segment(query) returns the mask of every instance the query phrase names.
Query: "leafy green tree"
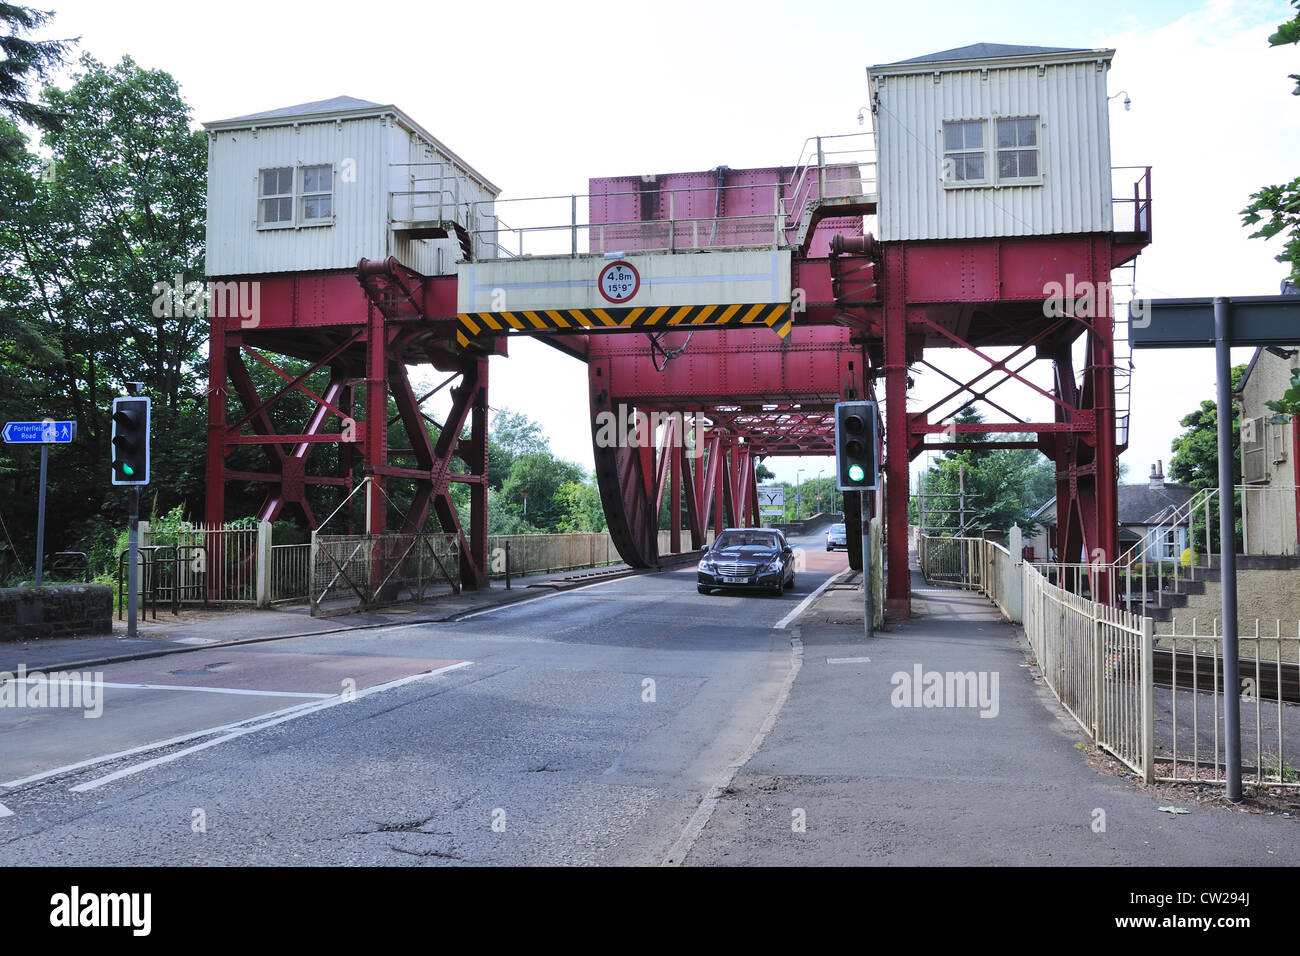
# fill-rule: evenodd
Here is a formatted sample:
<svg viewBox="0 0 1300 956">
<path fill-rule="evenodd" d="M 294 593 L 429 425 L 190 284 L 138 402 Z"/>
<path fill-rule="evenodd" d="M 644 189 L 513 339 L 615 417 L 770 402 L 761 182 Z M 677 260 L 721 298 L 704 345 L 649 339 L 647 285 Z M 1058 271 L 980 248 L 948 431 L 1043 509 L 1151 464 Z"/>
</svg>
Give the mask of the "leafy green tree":
<svg viewBox="0 0 1300 956">
<path fill-rule="evenodd" d="M 570 482 L 582 482 L 585 476 L 579 466 L 556 458 L 547 451 L 538 451 L 525 454 L 516 459 L 501 489 L 498 493 L 508 513 L 514 513 L 533 527 L 543 531 L 554 531 L 565 514 L 564 504 L 558 497 L 559 488 Z"/>
<path fill-rule="evenodd" d="M 967 405 L 951 418 L 954 424 L 968 425 L 984 423 L 984 416 L 975 405 Z M 965 454 L 969 460 L 978 460 L 988 453 L 988 449 L 973 449 L 957 451 L 950 449 L 944 452 L 944 457 L 951 460 Z M 989 437 L 989 433 L 975 432 L 955 432 L 953 440 L 960 443 L 975 443 L 987 441 Z"/>
<path fill-rule="evenodd" d="M 606 530 L 605 516 L 598 489 L 593 483 L 585 481 L 570 481 L 560 486 L 556 493 L 557 501 L 561 509 L 561 515 L 557 523 L 556 530 L 564 533 L 597 532 Z"/>
<path fill-rule="evenodd" d="M 1201 401 L 1199 409 L 1184 417 L 1180 422 L 1185 431 L 1170 443 L 1173 454 L 1169 463 L 1169 475 L 1176 482 L 1198 490 L 1217 488 L 1219 484 L 1217 439 L 1218 413 L 1216 401 Z M 1239 437 L 1240 417 L 1232 412 L 1232 481 L 1234 486 L 1240 484 L 1242 475 Z M 1216 495 L 1210 502 L 1210 548 L 1219 548 L 1219 503 Z M 1193 517 L 1192 540 L 1199 543 L 1205 540 L 1204 509 L 1198 509 Z M 1232 390 L 1236 392 L 1248 366 L 1238 365 L 1231 369 Z M 1239 515 L 1240 493 L 1234 492 L 1234 505 Z M 1236 522 L 1236 537 L 1241 540 L 1241 524 L 1239 518 Z"/>
<path fill-rule="evenodd" d="M 504 408 L 493 415 L 489 430 L 489 488 L 499 488 L 508 476 L 515 461 L 523 455 L 549 451 L 549 443 L 544 434 L 540 424 L 529 419 L 526 415 Z"/>
<path fill-rule="evenodd" d="M 949 450 L 923 475 L 919 490 L 924 497 L 925 528 L 942 533 L 977 536 L 985 532 L 1005 532 L 1016 524 L 1029 534 L 1039 526 L 1030 516 L 1056 492 L 1054 466 L 1034 449 L 994 448 Z M 953 420 L 971 424 L 983 423 L 984 417 L 975 407 L 968 406 Z M 921 500 L 914 496 L 909 503 L 910 520 L 919 523 L 921 516 Z M 988 436 L 981 433 L 957 434 L 957 442 L 983 441 Z M 962 521 L 960 492 L 965 489 L 965 526 Z"/>
<path fill-rule="evenodd" d="M 1251 235 L 1252 238 L 1271 238 L 1280 234 L 1286 239 L 1282 253 L 1276 256 L 1277 261 L 1289 264 L 1293 281 L 1300 283 L 1300 176 L 1287 183 L 1267 186 L 1250 195 L 1251 203 L 1241 212 L 1244 226 L 1259 226 Z M 1300 0 L 1292 0 L 1293 7 L 1298 11 L 1295 17 L 1281 24 L 1267 40 L 1272 47 L 1300 45 Z M 1300 96 L 1300 74 L 1293 73 L 1288 77 L 1296 83 L 1293 95 Z"/>
<path fill-rule="evenodd" d="M 54 13 L 24 6 L 0 2 L 0 89 L 0 114 L 43 129 L 57 129 L 61 124 L 62 117 L 59 110 L 32 100 L 31 86 L 34 81 L 48 81 L 55 70 L 62 66 L 74 40 L 30 40 L 27 35 L 48 23 Z M 22 157 L 15 142 L 0 137 L 0 160 L 13 163 Z"/>
<path fill-rule="evenodd" d="M 153 426 L 159 514 L 181 502 L 202 500 L 205 431 L 200 351 L 207 323 L 186 313 L 157 315 L 155 285 L 181 274 L 187 281 L 202 278 L 206 151 L 204 135 L 191 129 L 190 111 L 169 74 L 140 68 L 129 58 L 110 68 L 87 56 L 68 90 L 46 88 L 43 95 L 62 123 L 44 134 L 42 146 L 55 154 L 52 167 L 41 163 L 13 122 L 0 120 L 0 137 L 9 157 L 0 159 L 0 263 L 0 412 L 9 418 L 52 417 L 78 421 L 78 441 L 62 451 L 51 477 L 47 539 L 55 549 L 101 538 L 124 518 L 121 494 L 110 491 L 108 476 L 108 411 L 124 380 L 140 380 L 154 401 Z M 32 527 L 35 496 L 30 469 L 18 450 L 0 454 L 0 493 L 23 528 Z"/>
<path fill-rule="evenodd" d="M 1171 449 L 1173 453 L 1169 463 L 1169 474 L 1174 481 L 1198 490 L 1218 486 L 1217 422 L 1218 418 L 1216 402 L 1205 399 L 1197 410 L 1185 416 L 1179 423 L 1185 431 L 1172 441 Z M 1241 471 L 1238 416 L 1232 414 L 1233 481 L 1236 485 L 1241 479 Z M 1237 365 L 1231 371 L 1233 391 L 1237 389 L 1246 369 L 1246 365 Z"/>
</svg>

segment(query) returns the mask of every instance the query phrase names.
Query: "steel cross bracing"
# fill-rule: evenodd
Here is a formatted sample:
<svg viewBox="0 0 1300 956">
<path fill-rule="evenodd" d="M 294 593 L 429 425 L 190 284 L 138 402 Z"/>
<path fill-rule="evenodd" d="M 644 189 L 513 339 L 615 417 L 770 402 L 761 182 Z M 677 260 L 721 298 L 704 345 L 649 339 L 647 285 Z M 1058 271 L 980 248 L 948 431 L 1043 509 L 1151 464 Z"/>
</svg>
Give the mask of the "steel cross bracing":
<svg viewBox="0 0 1300 956">
<path fill-rule="evenodd" d="M 708 526 L 758 522 L 755 469 L 762 457 L 832 452 L 833 404 L 849 398 L 882 398 L 889 613 L 906 614 L 909 599 L 906 542 L 909 461 L 926 450 L 971 446 L 955 439 L 964 431 L 990 435 L 981 447 L 1036 447 L 1056 463 L 1062 554 L 1113 555 L 1116 546 L 1114 332 L 1110 314 L 1047 316 L 1043 307 L 1046 282 L 1109 282 L 1110 270 L 1133 259 L 1149 240 L 1149 232 L 933 242 L 878 243 L 862 233 L 862 219 L 875 205 L 832 204 L 837 219 L 813 217 L 790 264 L 791 328 L 783 338 L 772 328 L 717 325 L 651 334 L 634 325 L 589 331 L 535 323 L 508 334 L 529 334 L 588 364 L 596 473 L 609 527 L 623 559 L 636 567 L 659 561 L 659 531 L 665 511 L 670 551 L 699 547 Z M 287 275 L 262 279 L 262 319 L 255 330 L 213 320 L 208 521 L 222 519 L 224 481 L 263 481 L 270 487 L 260 515 L 274 517 L 287 504 L 300 505 L 314 524 L 305 488 L 326 483 L 349 489 L 359 473 L 414 486 L 406 515 L 388 514 L 381 495 L 372 496 L 367 517 L 371 528 L 420 530 L 431 513 L 444 530 L 460 535 L 465 584 L 480 584 L 486 574 L 486 357 L 505 354 L 507 332 L 464 337 L 455 276 L 423 277 L 390 259 L 360 262 L 357 271 Z M 456 380 L 452 414 L 432 441 L 405 366 L 430 363 Z M 273 367 L 267 352 L 295 356 L 313 365 L 262 400 L 252 386 L 241 354 Z M 308 395 L 316 408 L 298 435 L 276 435 L 267 410 L 289 391 Z M 934 370 L 954 386 L 943 401 L 909 412 L 907 395 L 914 369 Z M 986 360 L 982 372 L 959 378 L 926 353 L 935 348 L 958 349 Z M 1035 421 L 996 391 L 1013 382 L 1053 408 L 1052 421 Z M 964 427 L 946 420 L 973 400 L 998 410 L 1009 420 Z M 243 443 L 263 447 L 268 465 L 259 472 L 227 469 L 226 456 Z M 409 447 L 389 448 L 386 428 L 370 427 L 369 407 L 382 407 L 386 427 L 390 400 Z M 305 468 L 313 447 L 333 441 L 341 451 L 332 474 L 309 474 Z M 642 437 L 601 432 L 600 423 L 634 421 L 638 412 L 661 423 Z M 452 481 L 471 488 L 468 530 L 450 499 Z M 1025 376 L 1033 361 L 1051 362 L 1054 385 L 1046 389 Z M 329 368 L 329 385 L 318 395 L 302 383 L 313 370 Z M 858 498 L 848 494 L 844 505 L 851 534 L 857 527 Z M 1084 337 L 1084 368 L 1074 371 L 1072 344 Z M 241 410 L 227 414 L 226 399 L 232 386 Z M 619 243 L 632 253 L 635 236 L 622 235 Z M 1013 354 L 994 358 L 990 350 L 1005 347 Z"/>
<path fill-rule="evenodd" d="M 312 529 L 319 521 L 306 493 L 310 486 L 335 486 L 343 499 L 362 475 L 371 476 L 378 493 L 367 495 L 363 522 L 367 529 L 419 532 L 432 515 L 441 530 L 460 537 L 461 575 L 469 587 L 487 582 L 487 349 L 468 353 L 449 348 L 446 336 L 431 328 L 426 311 L 427 280 L 410 272 L 360 271 L 290 274 L 260 278 L 262 309 L 256 327 L 244 328 L 239 319 L 211 319 L 206 518 L 217 526 L 224 520 L 227 484 L 255 482 L 268 486 L 256 517 L 274 522 L 288 505 L 299 508 Z M 424 412 L 406 370 L 412 364 L 428 364 L 446 374 L 440 389 L 451 389 L 451 410 L 444 422 L 436 422 L 438 438 L 431 437 Z M 291 392 L 311 399 L 311 413 L 295 433 L 277 433 L 270 412 Z M 266 459 L 261 470 L 231 467 L 227 459 L 242 446 L 260 446 Z M 267 396 L 260 395 L 244 359 L 245 354 L 284 383 Z M 385 485 L 405 482 L 410 498 L 401 515 L 391 508 Z M 329 469 L 307 471 L 313 452 L 326 443 L 338 452 Z M 451 498 L 453 482 L 469 486 L 468 528 Z M 281 368 L 268 352 L 309 362 L 307 369 L 294 375 Z M 321 394 L 305 385 L 307 378 L 326 371 L 329 382 Z M 402 441 L 390 445 L 390 426 L 397 426 Z"/>
</svg>

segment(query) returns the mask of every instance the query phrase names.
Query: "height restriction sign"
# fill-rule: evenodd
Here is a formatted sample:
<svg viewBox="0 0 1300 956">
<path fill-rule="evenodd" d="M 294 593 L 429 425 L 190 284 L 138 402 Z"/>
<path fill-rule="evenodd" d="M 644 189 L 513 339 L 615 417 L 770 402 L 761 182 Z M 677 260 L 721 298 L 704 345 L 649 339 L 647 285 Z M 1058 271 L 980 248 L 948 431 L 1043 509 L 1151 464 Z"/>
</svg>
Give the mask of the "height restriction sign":
<svg viewBox="0 0 1300 956">
<path fill-rule="evenodd" d="M 626 302 L 633 298 L 639 290 L 640 281 L 639 272 L 628 262 L 620 260 L 608 264 L 602 268 L 598 278 L 598 287 L 603 297 L 609 302 L 619 304 Z"/>
</svg>

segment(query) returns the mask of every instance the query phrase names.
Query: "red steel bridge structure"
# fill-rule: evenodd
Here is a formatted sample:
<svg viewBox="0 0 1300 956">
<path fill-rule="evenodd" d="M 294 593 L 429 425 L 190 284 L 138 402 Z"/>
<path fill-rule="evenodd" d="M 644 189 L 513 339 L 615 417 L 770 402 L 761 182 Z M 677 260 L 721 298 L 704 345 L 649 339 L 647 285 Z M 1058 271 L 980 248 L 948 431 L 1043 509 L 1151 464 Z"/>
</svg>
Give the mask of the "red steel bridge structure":
<svg viewBox="0 0 1300 956">
<path fill-rule="evenodd" d="M 766 456 L 833 455 L 833 404 L 858 397 L 882 401 L 884 498 L 862 503 L 883 515 L 887 552 L 886 611 L 893 618 L 909 613 L 908 534 L 909 465 L 926 451 L 980 447 L 1033 447 L 1056 466 L 1060 554 L 1115 557 L 1117 549 L 1115 328 L 1107 295 L 1085 308 L 1044 309 L 1048 284 L 1109 288 L 1112 270 L 1133 260 L 1150 240 L 1150 170 L 1116 213 L 1117 231 L 954 240 L 877 241 L 862 227 L 879 203 L 869 166 L 830 140 L 814 140 L 796 166 L 592 180 L 584 217 L 574 196 L 568 221 L 515 231 L 514 240 L 564 246 L 538 255 L 507 254 L 508 235 L 497 221 L 484 243 L 475 213 L 395 227 L 461 239 L 466 259 L 456 275 L 422 276 L 393 258 L 361 260 L 355 269 L 261 275 L 261 319 L 251 329 L 237 317 L 211 319 L 206 518 L 213 526 L 224 520 L 226 485 L 260 481 L 268 491 L 256 517 L 272 521 L 293 505 L 318 526 L 307 492 L 314 485 L 349 491 L 363 474 L 380 488 L 407 482 L 411 507 L 397 515 L 382 493 L 367 497 L 367 527 L 373 531 L 423 531 L 430 521 L 461 539 L 461 576 L 466 587 L 487 585 L 488 359 L 508 354 L 511 337 L 532 336 L 587 364 L 597 481 L 611 533 L 624 560 L 635 568 L 658 565 L 660 514 L 668 500 L 670 553 L 699 549 L 709 528 L 758 523 L 756 466 Z M 476 275 L 586 276 L 593 287 L 613 261 L 633 263 L 647 287 L 668 269 L 719 279 L 707 297 L 640 306 L 605 295 L 603 304 L 516 304 L 475 305 Z M 408 371 L 416 364 L 433 365 L 450 393 L 450 412 L 439 422 L 427 415 Z M 659 413 L 665 423 L 649 441 L 600 441 L 601 421 L 626 421 L 637 413 Z M 313 413 L 295 434 L 277 433 L 269 410 L 291 392 L 309 395 Z M 758 255 L 771 271 L 773 294 L 717 298 Z M 996 390 L 1012 382 L 1035 393 L 1053 413 L 1035 420 L 1002 403 Z M 922 408 L 908 399 L 918 369 L 950 383 L 946 398 Z M 1000 411 L 1006 421 L 965 425 L 948 420 L 975 400 Z M 229 454 L 246 444 L 262 448 L 266 464 L 256 471 L 230 467 Z M 980 359 L 978 372 L 954 375 L 941 359 L 955 351 Z M 269 393 L 253 384 L 250 362 L 272 369 L 283 383 Z M 453 482 L 469 486 L 469 514 L 459 512 L 450 495 Z M 329 469 L 314 466 L 312 453 L 327 443 L 339 450 Z M 277 354 L 307 361 L 308 371 L 294 375 L 276 365 Z M 1051 366 L 1053 386 L 1044 388 L 1028 374 L 1035 362 Z M 851 534 L 860 505 L 851 493 L 844 501 Z M 702 448 L 682 440 L 692 424 L 701 422 Z M 327 369 L 328 386 L 312 391 L 305 380 Z M 982 442 L 961 441 L 963 432 L 983 432 Z"/>
</svg>

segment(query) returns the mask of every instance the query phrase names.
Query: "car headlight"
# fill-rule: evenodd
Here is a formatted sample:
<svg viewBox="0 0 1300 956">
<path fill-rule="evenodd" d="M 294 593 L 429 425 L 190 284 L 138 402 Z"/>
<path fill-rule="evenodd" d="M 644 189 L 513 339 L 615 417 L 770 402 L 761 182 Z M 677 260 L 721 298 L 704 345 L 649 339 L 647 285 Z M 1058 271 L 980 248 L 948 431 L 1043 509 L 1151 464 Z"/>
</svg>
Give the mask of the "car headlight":
<svg viewBox="0 0 1300 956">
<path fill-rule="evenodd" d="M 698 565 L 698 570 L 707 573 L 713 573 L 715 569 L 713 562 L 707 558 L 700 561 Z"/>
<path fill-rule="evenodd" d="M 780 556 L 777 556 L 768 564 L 766 569 L 769 571 L 779 571 L 782 567 L 782 560 Z"/>
</svg>

